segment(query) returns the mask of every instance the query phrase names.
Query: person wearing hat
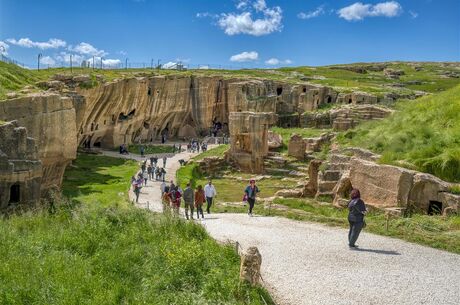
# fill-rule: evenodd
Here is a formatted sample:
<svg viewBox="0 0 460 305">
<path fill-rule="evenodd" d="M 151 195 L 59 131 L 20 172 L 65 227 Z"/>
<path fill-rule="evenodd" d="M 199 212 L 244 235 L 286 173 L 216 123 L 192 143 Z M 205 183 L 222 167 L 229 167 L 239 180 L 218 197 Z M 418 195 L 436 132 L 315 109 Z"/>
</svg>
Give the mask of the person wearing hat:
<svg viewBox="0 0 460 305">
<path fill-rule="evenodd" d="M 257 193 L 259 193 L 259 190 L 255 183 L 255 181 L 256 180 L 252 179 L 250 180 L 250 184 L 246 187 L 245 192 L 246 197 L 249 204 L 249 208 L 248 213 L 249 216 L 252 216 L 252 211 L 254 207 Z"/>
</svg>

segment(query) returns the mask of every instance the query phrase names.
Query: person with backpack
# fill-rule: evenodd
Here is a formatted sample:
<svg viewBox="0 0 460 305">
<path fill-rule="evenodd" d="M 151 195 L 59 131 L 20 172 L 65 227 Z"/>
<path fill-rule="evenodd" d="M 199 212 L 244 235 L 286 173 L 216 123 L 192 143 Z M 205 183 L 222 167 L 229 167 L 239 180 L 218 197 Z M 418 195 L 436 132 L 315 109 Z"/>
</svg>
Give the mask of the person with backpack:
<svg viewBox="0 0 460 305">
<path fill-rule="evenodd" d="M 212 182 L 210 179 L 208 183 L 205 187 L 204 190 L 206 198 L 207 204 L 207 214 L 210 214 L 210 209 L 212 205 L 214 197 L 217 195 L 216 189 L 215 188 L 213 184 L 212 186 Z"/>
<path fill-rule="evenodd" d="M 259 193 L 259 190 L 255 183 L 255 180 L 251 178 L 250 183 L 246 188 L 244 192 L 245 192 L 245 197 L 249 205 L 248 215 L 251 216 L 253 215 L 252 211 L 254 207 L 257 193 Z"/>
<path fill-rule="evenodd" d="M 174 188 L 170 190 L 170 193 L 171 205 L 174 211 L 175 216 L 176 215 L 180 215 L 179 214 L 181 199 L 181 195 L 179 191 L 178 192 L 177 187 L 174 187 Z"/>
<path fill-rule="evenodd" d="M 367 211 L 364 201 L 360 197 L 360 193 L 358 189 L 353 189 L 350 194 L 351 198 L 350 202 L 348 204 L 348 211 L 349 209 L 348 218 L 349 224 L 350 226 L 348 236 L 348 240 L 350 249 L 357 248 L 356 242 L 362 229 L 365 227 L 364 217 Z"/>
<path fill-rule="evenodd" d="M 202 207 L 205 202 L 206 202 L 205 195 L 204 191 L 201 185 L 199 185 L 196 190 L 194 198 L 195 198 L 195 206 L 197 213 L 197 219 L 201 218 L 199 216 L 201 212 L 201 215 L 202 219 L 204 219 L 203 211 Z"/>
<path fill-rule="evenodd" d="M 163 213 L 166 213 L 170 211 L 171 201 L 170 190 L 168 186 L 165 186 L 164 190 L 162 192 L 162 197 Z"/>
<path fill-rule="evenodd" d="M 151 180 L 153 180 L 153 169 L 151 165 L 149 164 L 147 167 L 148 178 Z"/>
<path fill-rule="evenodd" d="M 138 203 L 139 195 L 140 195 L 140 191 L 142 187 L 142 184 L 143 180 L 144 179 L 140 178 L 136 180 L 135 180 L 132 185 L 133 185 L 133 191 L 136 197 L 136 203 Z"/>
<path fill-rule="evenodd" d="M 163 158 L 163 168 L 166 166 L 167 158 L 165 155 Z"/>
<path fill-rule="evenodd" d="M 194 207 L 194 192 L 191 186 L 191 184 L 192 183 L 188 182 L 184 191 L 183 192 L 183 197 L 185 205 L 185 214 L 187 221 L 189 218 L 188 210 L 190 209 L 190 216 L 193 221 L 194 217 L 193 219 Z"/>
</svg>

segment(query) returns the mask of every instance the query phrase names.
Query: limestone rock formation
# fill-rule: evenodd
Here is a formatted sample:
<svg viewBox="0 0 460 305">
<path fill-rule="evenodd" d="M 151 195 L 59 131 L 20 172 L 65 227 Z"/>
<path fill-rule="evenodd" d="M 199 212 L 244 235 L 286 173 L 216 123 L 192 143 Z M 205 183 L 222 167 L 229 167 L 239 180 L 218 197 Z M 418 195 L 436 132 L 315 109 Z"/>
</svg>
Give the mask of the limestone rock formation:
<svg viewBox="0 0 460 305">
<path fill-rule="evenodd" d="M 255 285 L 259 284 L 261 276 L 261 271 L 262 257 L 257 247 L 251 247 L 246 250 L 246 252 L 242 254 L 241 258 L 240 275 L 240 280 L 246 281 L 250 283 L 251 285 Z"/>
<path fill-rule="evenodd" d="M 42 192 L 53 186 L 60 187 L 65 168 L 72 160 L 76 158 L 77 142 L 76 119 L 75 110 L 71 99 L 54 93 L 42 93 L 0 102 L 0 120 L 8 121 L 17 120 L 18 124 L 26 128 L 28 136 L 34 139 L 38 149 L 38 157 L 41 161 L 43 166 Z"/>
<path fill-rule="evenodd" d="M 268 131 L 268 145 L 269 149 L 276 149 L 282 147 L 283 143 L 283 141 L 282 136 L 272 131 Z"/>
<path fill-rule="evenodd" d="M 229 119 L 230 120 L 229 127 L 231 138 L 230 149 L 227 155 L 228 159 L 239 167 L 242 171 L 249 171 L 253 173 L 262 173 L 264 170 L 264 159 L 268 154 L 268 143 L 267 139 L 268 135 L 268 129 L 275 123 L 277 118 L 275 114 L 271 113 L 237 112 L 231 112 Z"/>
<path fill-rule="evenodd" d="M 374 95 L 368 93 L 362 92 L 353 92 L 351 93 L 340 93 L 337 98 L 337 104 L 350 104 L 354 105 L 363 104 L 374 104 L 378 103 L 378 98 Z"/>
<path fill-rule="evenodd" d="M 306 147 L 306 143 L 303 138 L 299 135 L 298 134 L 294 134 L 289 141 L 288 148 L 288 155 L 296 158 L 300 160 L 304 160 L 305 158 Z"/>
<path fill-rule="evenodd" d="M 310 178 L 304 192 L 304 196 L 329 196 L 333 198 L 334 205 L 341 207 L 345 206 L 349 199 L 349 193 L 355 187 L 360 190 L 362 199 L 369 205 L 380 209 L 395 208 L 409 209 L 429 213 L 437 213 L 446 209 L 458 211 L 460 204 L 460 196 L 450 193 L 451 184 L 432 175 L 390 165 L 384 165 L 376 163 L 378 156 L 366 150 L 349 148 L 338 152 L 333 152 L 322 171 L 317 170 L 322 161 L 314 160 L 310 162 L 309 172 Z M 352 154 L 352 157 L 343 153 Z"/>
<path fill-rule="evenodd" d="M 0 211 L 22 203 L 33 203 L 38 201 L 40 197 L 40 190 L 42 175 L 42 165 L 38 157 L 38 151 L 34 139 L 28 137 L 26 128 L 20 127 L 16 121 L 4 124 L 0 124 Z"/>
<path fill-rule="evenodd" d="M 374 105 L 354 105 L 356 106 L 342 107 L 325 112 L 319 113 L 306 113 L 302 115 L 301 122 L 301 127 L 328 128 L 332 128 L 341 131 L 347 130 L 355 127 L 360 123 L 364 121 L 377 120 L 384 118 L 393 113 L 393 110 L 387 108 Z"/>
</svg>

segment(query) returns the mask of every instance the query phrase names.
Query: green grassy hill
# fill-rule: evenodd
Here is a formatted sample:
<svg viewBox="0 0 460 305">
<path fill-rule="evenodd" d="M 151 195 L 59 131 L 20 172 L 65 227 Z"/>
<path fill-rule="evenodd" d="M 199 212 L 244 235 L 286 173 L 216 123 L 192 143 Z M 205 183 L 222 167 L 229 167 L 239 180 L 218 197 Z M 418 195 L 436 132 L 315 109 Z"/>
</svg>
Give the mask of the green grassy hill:
<svg viewBox="0 0 460 305">
<path fill-rule="evenodd" d="M 343 145 L 365 147 L 382 155 L 381 163 L 393 164 L 430 173 L 447 180 L 460 183 L 460 85 L 457 86 L 442 93 L 424 97 L 413 101 L 401 101 L 396 106 L 398 111 L 388 118 L 381 121 L 375 121 L 360 125 L 355 129 L 342 134 L 339 139 Z"/>
<path fill-rule="evenodd" d="M 141 74 L 146 75 L 219 75 L 225 78 L 261 78 L 282 81 L 292 83 L 306 82 L 330 86 L 342 92 L 362 91 L 382 96 L 386 93 L 395 93 L 401 95 L 409 95 L 418 90 L 433 93 L 448 89 L 458 84 L 458 78 L 453 77 L 460 74 L 460 63 L 398 62 L 389 62 L 387 63 L 361 63 L 342 65 L 311 67 L 293 67 L 274 69 L 211 70 L 189 70 L 185 71 L 140 69 L 121 69 L 113 70 L 109 69 L 73 68 L 73 74 L 89 74 L 93 76 L 102 75 L 107 80 L 130 77 Z M 27 86 L 37 89 L 36 82 L 50 79 L 55 73 L 71 73 L 70 68 L 59 68 L 43 69 L 39 71 L 24 69 L 12 64 L 0 62 L 0 100 L 5 98 L 8 92 L 17 91 Z M 397 79 L 390 79 L 385 76 L 384 68 L 403 71 L 404 75 Z"/>
</svg>

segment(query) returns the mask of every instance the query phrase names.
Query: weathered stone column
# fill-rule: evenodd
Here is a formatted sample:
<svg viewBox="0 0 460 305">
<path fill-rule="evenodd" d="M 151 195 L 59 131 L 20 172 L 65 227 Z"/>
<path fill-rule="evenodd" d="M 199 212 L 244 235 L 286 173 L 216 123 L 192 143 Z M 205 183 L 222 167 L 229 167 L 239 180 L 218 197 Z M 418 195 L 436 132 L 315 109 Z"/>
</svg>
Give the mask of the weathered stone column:
<svg viewBox="0 0 460 305">
<path fill-rule="evenodd" d="M 246 250 L 246 252 L 242 254 L 241 258 L 240 275 L 240 280 L 244 281 L 248 281 L 251 285 L 255 285 L 259 284 L 259 281 L 261 277 L 260 272 L 261 267 L 262 259 L 261 255 L 257 247 L 251 247 Z"/>
</svg>

